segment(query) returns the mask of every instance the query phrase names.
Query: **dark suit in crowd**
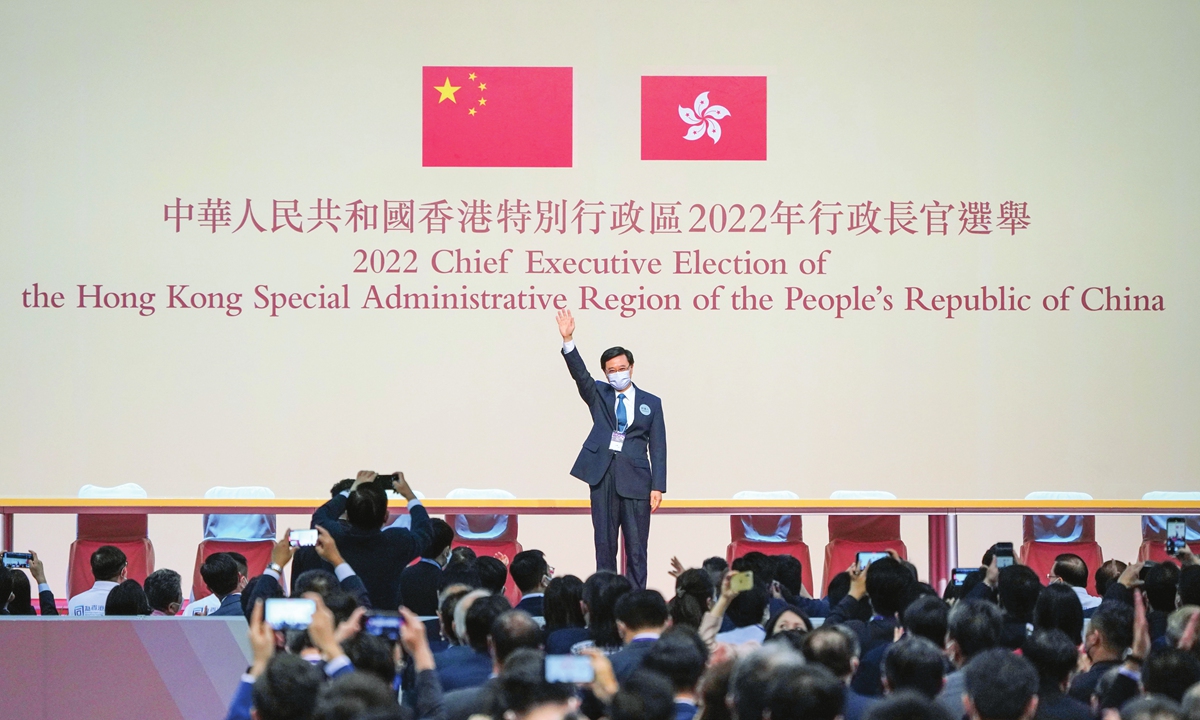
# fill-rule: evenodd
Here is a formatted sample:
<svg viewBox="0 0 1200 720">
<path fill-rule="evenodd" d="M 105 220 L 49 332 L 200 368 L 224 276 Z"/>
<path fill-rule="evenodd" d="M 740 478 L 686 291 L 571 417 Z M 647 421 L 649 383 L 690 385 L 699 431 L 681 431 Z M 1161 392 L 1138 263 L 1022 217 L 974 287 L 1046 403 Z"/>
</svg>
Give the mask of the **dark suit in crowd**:
<svg viewBox="0 0 1200 720">
<path fill-rule="evenodd" d="M 208 614 L 209 617 L 233 616 L 242 616 L 243 612 L 240 593 L 231 593 L 223 598 L 218 609 Z"/>
<path fill-rule="evenodd" d="M 544 597 L 539 595 L 535 597 L 523 597 L 515 608 L 526 612 L 535 617 L 544 617 Z"/>
<path fill-rule="evenodd" d="M 645 588 L 647 573 L 647 546 L 651 512 L 649 498 L 652 490 L 666 492 L 666 435 L 660 399 L 635 385 L 636 397 L 625 408 L 627 422 L 622 450 L 610 450 L 611 435 L 618 430 L 618 393 L 609 383 L 594 381 L 577 349 L 564 353 L 564 358 L 581 397 L 588 406 L 593 425 L 571 470 L 571 475 L 589 484 L 596 555 L 597 570 L 617 571 L 618 538 L 623 532 L 627 562 L 627 575 L 636 588 Z"/>
<path fill-rule="evenodd" d="M 413 505 L 410 513 L 412 520 L 411 529 L 389 527 L 378 530 L 362 530 L 338 519 L 346 509 L 347 496 L 339 494 L 318 509 L 313 515 L 313 525 L 325 527 L 335 541 L 341 555 L 361 578 L 369 593 L 373 608 L 393 610 L 401 605 L 400 576 L 407 565 L 424 551 L 431 538 L 432 530 L 427 510 L 419 504 Z"/>
<path fill-rule="evenodd" d="M 634 639 L 620 650 L 609 657 L 617 681 L 621 684 L 626 683 L 640 667 L 644 659 L 656 643 L 656 639 L 650 638 Z"/>
<path fill-rule="evenodd" d="M 404 569 L 400 576 L 400 590 L 404 605 L 419 616 L 435 616 L 438 610 L 438 586 L 443 570 L 435 561 L 424 559 Z"/>
<path fill-rule="evenodd" d="M 468 646 L 461 645 L 451 647 L 435 655 L 438 676 L 444 692 L 481 686 L 489 680 L 493 669 L 493 662 L 490 654 L 479 652 Z"/>
</svg>

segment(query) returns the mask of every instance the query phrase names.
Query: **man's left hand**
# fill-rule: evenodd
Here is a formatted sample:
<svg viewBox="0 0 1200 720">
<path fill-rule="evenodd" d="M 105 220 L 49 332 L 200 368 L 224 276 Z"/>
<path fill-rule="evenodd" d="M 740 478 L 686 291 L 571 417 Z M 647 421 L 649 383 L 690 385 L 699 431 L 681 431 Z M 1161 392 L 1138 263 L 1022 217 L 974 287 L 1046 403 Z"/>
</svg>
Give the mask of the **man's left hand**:
<svg viewBox="0 0 1200 720">
<path fill-rule="evenodd" d="M 662 491 L 652 490 L 650 494 L 650 505 L 652 513 L 656 511 L 661 504 L 663 495 Z"/>
</svg>

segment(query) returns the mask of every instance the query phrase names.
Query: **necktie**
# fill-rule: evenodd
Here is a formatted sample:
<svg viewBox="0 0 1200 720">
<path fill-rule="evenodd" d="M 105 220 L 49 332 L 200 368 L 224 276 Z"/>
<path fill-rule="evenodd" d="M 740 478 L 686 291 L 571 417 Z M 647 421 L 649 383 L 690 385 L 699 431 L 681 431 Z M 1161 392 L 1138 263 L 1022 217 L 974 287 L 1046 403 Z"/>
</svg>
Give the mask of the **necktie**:
<svg viewBox="0 0 1200 720">
<path fill-rule="evenodd" d="M 618 403 L 616 411 L 616 416 L 618 427 L 618 432 L 624 433 L 627 423 L 627 415 L 624 402 L 626 396 L 622 393 L 618 395 Z"/>
</svg>

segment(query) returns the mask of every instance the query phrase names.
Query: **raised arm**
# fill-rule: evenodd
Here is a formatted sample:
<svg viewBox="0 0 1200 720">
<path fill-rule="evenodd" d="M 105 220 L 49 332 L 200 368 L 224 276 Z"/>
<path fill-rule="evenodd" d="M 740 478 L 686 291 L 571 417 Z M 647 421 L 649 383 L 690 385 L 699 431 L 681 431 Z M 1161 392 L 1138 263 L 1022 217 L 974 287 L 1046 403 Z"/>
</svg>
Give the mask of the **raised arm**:
<svg viewBox="0 0 1200 720">
<path fill-rule="evenodd" d="M 556 317 L 559 330 L 563 343 L 563 355 L 571 375 L 575 381 L 580 395 L 584 402 L 590 405 L 597 400 L 598 395 L 595 385 L 595 381 L 587 370 L 583 361 L 573 343 L 573 332 L 575 328 L 575 322 L 569 310 L 561 310 Z"/>
</svg>

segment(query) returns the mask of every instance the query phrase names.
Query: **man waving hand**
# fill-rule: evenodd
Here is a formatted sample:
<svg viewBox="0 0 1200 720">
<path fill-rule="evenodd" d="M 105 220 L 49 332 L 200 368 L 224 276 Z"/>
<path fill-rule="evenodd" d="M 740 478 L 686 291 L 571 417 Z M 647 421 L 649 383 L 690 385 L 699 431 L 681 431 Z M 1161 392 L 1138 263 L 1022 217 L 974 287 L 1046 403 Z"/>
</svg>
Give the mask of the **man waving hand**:
<svg viewBox="0 0 1200 720">
<path fill-rule="evenodd" d="M 624 534 L 627 578 L 638 588 L 645 588 L 647 575 L 647 545 L 651 513 L 658 508 L 666 488 L 666 435 L 660 398 L 632 384 L 634 361 L 631 351 L 618 346 L 604 351 L 599 359 L 607 381 L 594 381 L 573 342 L 575 322 L 570 312 L 563 310 L 557 314 L 558 328 L 563 341 L 562 353 L 582 399 L 588 407 L 593 424 L 571 471 L 571 475 L 589 483 L 597 569 L 616 571 L 619 532 Z"/>
</svg>

